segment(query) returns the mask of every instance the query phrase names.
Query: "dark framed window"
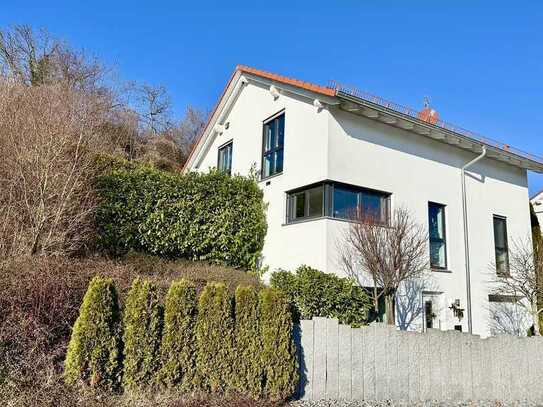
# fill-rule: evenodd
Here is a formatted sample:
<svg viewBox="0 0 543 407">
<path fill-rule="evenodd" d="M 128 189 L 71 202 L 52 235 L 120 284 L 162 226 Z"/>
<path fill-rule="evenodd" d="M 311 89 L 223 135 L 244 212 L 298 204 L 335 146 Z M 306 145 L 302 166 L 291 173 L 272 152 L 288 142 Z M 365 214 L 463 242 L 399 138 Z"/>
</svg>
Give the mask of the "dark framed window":
<svg viewBox="0 0 543 407">
<path fill-rule="evenodd" d="M 266 178 L 281 173 L 283 170 L 284 141 L 285 118 L 285 114 L 281 113 L 275 117 L 264 122 L 263 131 L 262 165 L 262 178 Z"/>
<path fill-rule="evenodd" d="M 445 206 L 437 203 L 429 202 L 428 207 L 429 229 L 430 253 L 430 266 L 434 269 L 447 269 L 446 237 L 445 214 Z"/>
<path fill-rule="evenodd" d="M 496 270 L 497 274 L 505 276 L 509 275 L 509 261 L 508 250 L 507 227 L 506 218 L 498 215 L 494 215 L 493 218 L 494 240 L 495 246 L 495 254 Z"/>
<path fill-rule="evenodd" d="M 348 219 L 356 214 L 357 208 L 370 218 L 375 219 L 380 223 L 388 224 L 389 220 L 389 206 L 390 194 L 369 190 L 363 188 L 332 182 L 324 182 L 299 189 L 287 193 L 287 221 L 289 222 L 325 216 L 343 219 Z"/>
<path fill-rule="evenodd" d="M 231 174 L 232 161 L 233 145 L 233 141 L 231 141 L 218 148 L 218 163 L 217 168 L 221 171 Z"/>
</svg>

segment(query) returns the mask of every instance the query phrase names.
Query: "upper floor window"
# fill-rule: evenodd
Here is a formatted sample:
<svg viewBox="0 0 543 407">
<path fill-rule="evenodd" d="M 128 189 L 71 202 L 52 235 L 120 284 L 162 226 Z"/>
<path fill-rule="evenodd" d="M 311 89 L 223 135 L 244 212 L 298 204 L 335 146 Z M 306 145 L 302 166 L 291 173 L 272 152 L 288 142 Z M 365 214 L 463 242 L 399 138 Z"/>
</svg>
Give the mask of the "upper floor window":
<svg viewBox="0 0 543 407">
<path fill-rule="evenodd" d="M 283 113 L 264 123 L 263 138 L 262 174 L 262 178 L 266 178 L 279 173 L 283 172 L 283 154 L 284 138 L 285 114 Z"/>
<path fill-rule="evenodd" d="M 233 142 L 231 141 L 219 148 L 218 153 L 218 164 L 217 168 L 221 171 L 231 174 L 232 162 Z"/>
<path fill-rule="evenodd" d="M 494 215 L 493 218 L 494 238 L 495 248 L 495 254 L 496 270 L 498 275 L 502 275 L 506 276 L 509 275 L 509 262 L 508 253 L 507 230 L 506 218 L 500 216 Z"/>
<path fill-rule="evenodd" d="M 337 183 L 330 182 L 326 182 L 318 185 L 301 189 L 288 193 L 287 212 L 287 218 L 288 222 L 325 216 L 343 219 L 348 219 L 356 215 L 361 211 L 364 216 L 383 224 L 387 224 L 389 219 L 389 203 L 390 195 L 385 193 Z"/>
<path fill-rule="evenodd" d="M 447 265 L 446 248 L 445 212 L 445 206 L 440 204 L 430 202 L 428 205 L 429 231 L 430 249 L 430 267 L 436 269 L 446 269 Z"/>
</svg>

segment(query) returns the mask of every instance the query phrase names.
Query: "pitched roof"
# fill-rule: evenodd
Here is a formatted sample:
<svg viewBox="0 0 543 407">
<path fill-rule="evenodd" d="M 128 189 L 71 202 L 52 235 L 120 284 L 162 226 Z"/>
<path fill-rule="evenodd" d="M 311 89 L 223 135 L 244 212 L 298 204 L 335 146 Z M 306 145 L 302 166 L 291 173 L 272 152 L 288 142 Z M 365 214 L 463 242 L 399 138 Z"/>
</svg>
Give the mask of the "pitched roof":
<svg viewBox="0 0 543 407">
<path fill-rule="evenodd" d="M 430 126 L 439 131 L 446 132 L 468 142 L 473 142 L 480 146 L 490 147 L 495 153 L 495 158 L 511 163 L 515 162 L 523 168 L 543 172 L 543 158 L 512 147 L 507 144 L 499 142 L 462 128 L 440 120 L 424 120 L 416 109 L 405 107 L 376 96 L 351 88 L 347 88 L 336 82 L 331 82 L 331 86 L 324 86 L 261 70 L 244 65 L 237 65 L 214 108 L 196 141 L 183 169 L 185 170 L 203 136 L 207 131 L 216 112 L 230 85 L 234 79 L 244 73 L 312 92 L 316 94 L 363 104 L 370 108 L 384 108 L 384 114 L 391 113 L 425 126 Z"/>
</svg>

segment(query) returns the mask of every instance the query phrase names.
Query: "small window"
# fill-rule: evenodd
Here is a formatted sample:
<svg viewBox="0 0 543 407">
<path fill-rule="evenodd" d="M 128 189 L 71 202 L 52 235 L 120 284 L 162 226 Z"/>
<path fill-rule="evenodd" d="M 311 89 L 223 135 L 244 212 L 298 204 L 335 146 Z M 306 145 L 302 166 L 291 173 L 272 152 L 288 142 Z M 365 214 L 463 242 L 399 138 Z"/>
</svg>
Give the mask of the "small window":
<svg viewBox="0 0 543 407">
<path fill-rule="evenodd" d="M 232 161 L 233 143 L 231 140 L 230 142 L 220 147 L 218 151 L 218 169 L 227 173 L 231 174 Z"/>
<path fill-rule="evenodd" d="M 494 215 L 493 220 L 494 235 L 495 251 L 495 256 L 496 268 L 497 274 L 505 276 L 509 275 L 509 263 L 508 252 L 507 233 L 507 229 L 506 218 L 500 216 Z"/>
<path fill-rule="evenodd" d="M 431 268 L 438 269 L 447 269 L 446 244 L 445 215 L 445 206 L 435 203 L 430 202 L 428 205 L 429 229 L 430 251 L 430 262 Z"/>
<path fill-rule="evenodd" d="M 302 191 L 291 193 L 288 197 L 288 220 L 291 221 L 301 220 L 311 218 L 320 217 L 324 215 L 324 185 L 319 185 L 319 186 Z"/>
<path fill-rule="evenodd" d="M 279 173 L 283 172 L 283 153 L 284 137 L 285 117 L 284 113 L 264 123 L 263 146 L 262 169 L 262 178 L 266 178 Z"/>
</svg>

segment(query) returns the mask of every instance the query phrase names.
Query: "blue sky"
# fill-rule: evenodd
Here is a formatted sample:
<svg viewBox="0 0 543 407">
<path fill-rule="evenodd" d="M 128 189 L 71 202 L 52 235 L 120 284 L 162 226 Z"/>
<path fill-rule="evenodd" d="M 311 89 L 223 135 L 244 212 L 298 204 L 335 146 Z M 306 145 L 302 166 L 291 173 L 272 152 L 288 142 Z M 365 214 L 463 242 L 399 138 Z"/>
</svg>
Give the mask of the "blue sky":
<svg viewBox="0 0 543 407">
<path fill-rule="evenodd" d="M 28 0 L 24 2 L 9 1 L 2 5 L 0 26 L 24 23 L 46 28 L 75 46 L 84 48 L 114 67 L 122 78 L 166 86 L 172 95 L 176 112 L 182 112 L 188 103 L 206 109 L 212 107 L 236 64 L 244 64 L 309 81 L 325 84 L 334 79 L 408 106 L 421 107 L 425 96 L 429 96 L 433 105 L 443 119 L 543 157 L 543 2 L 457 1 L 453 2 L 425 1 L 273 1 L 210 2 L 97 0 L 85 2 Z M 529 174 L 530 193 L 543 188 L 543 175 Z"/>
</svg>

